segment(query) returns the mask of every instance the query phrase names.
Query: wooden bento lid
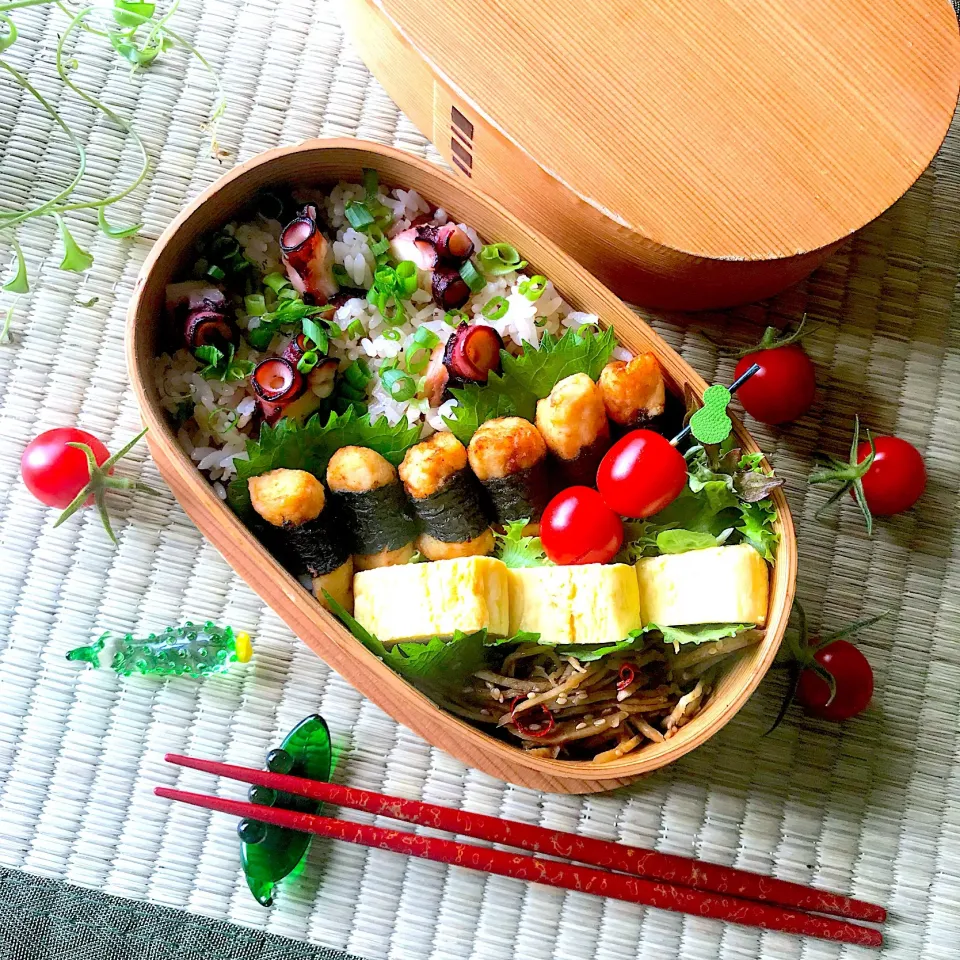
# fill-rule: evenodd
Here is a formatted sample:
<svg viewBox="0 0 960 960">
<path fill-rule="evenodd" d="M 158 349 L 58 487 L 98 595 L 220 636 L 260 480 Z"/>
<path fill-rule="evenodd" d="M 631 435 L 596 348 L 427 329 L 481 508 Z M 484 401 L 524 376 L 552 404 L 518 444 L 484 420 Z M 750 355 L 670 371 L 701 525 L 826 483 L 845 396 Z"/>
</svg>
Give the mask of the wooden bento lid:
<svg viewBox="0 0 960 960">
<path fill-rule="evenodd" d="M 446 0 L 438 6 L 417 0 L 345 0 L 345 19 L 355 44 L 387 89 L 451 161 L 519 216 L 527 216 L 576 255 L 586 243 L 588 262 L 607 258 L 669 281 L 690 282 L 695 261 L 733 265 L 729 275 L 748 276 L 737 264 L 777 264 L 781 275 L 809 272 L 838 242 L 885 210 L 913 183 L 935 154 L 951 120 L 960 86 L 960 41 L 956 16 L 947 0 L 715 0 L 700 4 L 669 0 L 599 0 L 593 4 L 547 0 Z M 576 212 L 600 237 L 575 236 Z M 549 228 L 550 208 L 559 203 L 553 230 Z"/>
</svg>

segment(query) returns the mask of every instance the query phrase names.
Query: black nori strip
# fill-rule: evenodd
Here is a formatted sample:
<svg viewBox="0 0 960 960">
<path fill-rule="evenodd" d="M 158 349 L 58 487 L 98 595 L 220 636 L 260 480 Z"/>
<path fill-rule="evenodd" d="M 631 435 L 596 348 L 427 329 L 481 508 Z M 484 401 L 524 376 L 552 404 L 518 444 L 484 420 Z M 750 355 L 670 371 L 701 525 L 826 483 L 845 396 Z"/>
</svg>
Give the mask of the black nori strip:
<svg viewBox="0 0 960 960">
<path fill-rule="evenodd" d="M 596 482 L 597 470 L 604 455 L 611 445 L 609 436 L 604 435 L 598 437 L 590 444 L 582 449 L 576 457 L 571 460 L 557 458 L 568 486 L 579 485 L 593 487 Z"/>
<path fill-rule="evenodd" d="M 670 440 L 682 429 L 685 412 L 683 401 L 678 397 L 668 391 L 666 394 L 664 411 L 656 416 L 649 417 L 642 414 L 631 424 L 619 424 L 611 420 L 612 433 L 615 441 L 635 429 L 646 429 L 657 433 Z"/>
<path fill-rule="evenodd" d="M 357 554 L 373 554 L 385 550 L 395 550 L 413 541 L 416 535 L 416 523 L 409 514 L 409 508 L 402 484 L 394 482 L 366 491 L 358 492 L 348 491 L 338 492 L 332 496 L 340 506 L 351 552 Z"/>
<path fill-rule="evenodd" d="M 534 523 L 539 520 L 550 499 L 550 487 L 545 464 L 545 457 L 529 468 L 500 478 L 493 478 L 481 481 L 487 492 L 494 509 L 497 521 L 502 524 L 524 519 Z"/>
<path fill-rule="evenodd" d="M 350 557 L 350 552 L 343 529 L 335 513 L 328 507 L 316 518 L 298 526 L 288 523 L 284 523 L 282 530 L 290 547 L 310 574 L 315 577 L 330 573 L 339 568 Z"/>
<path fill-rule="evenodd" d="M 463 543 L 479 536 L 490 526 L 490 518 L 483 501 L 483 492 L 473 474 L 464 469 L 452 475 L 438 491 L 425 498 L 412 498 L 413 508 L 423 532 L 437 540 L 448 543 Z"/>
</svg>

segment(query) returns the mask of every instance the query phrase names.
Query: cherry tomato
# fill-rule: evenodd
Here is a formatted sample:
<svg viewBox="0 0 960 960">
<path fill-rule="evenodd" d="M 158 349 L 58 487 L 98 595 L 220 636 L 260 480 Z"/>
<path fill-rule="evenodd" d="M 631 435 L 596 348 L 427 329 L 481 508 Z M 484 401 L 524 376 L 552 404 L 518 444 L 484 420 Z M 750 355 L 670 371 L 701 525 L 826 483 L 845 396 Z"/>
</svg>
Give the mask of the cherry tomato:
<svg viewBox="0 0 960 960">
<path fill-rule="evenodd" d="M 565 565 L 609 562 L 618 553 L 623 541 L 623 522 L 605 503 L 596 490 L 581 485 L 565 489 L 553 498 L 547 506 L 540 521 L 540 536 L 545 553 L 550 560 L 559 565 Z"/>
<path fill-rule="evenodd" d="M 878 515 L 890 515 L 900 513 L 910 509 L 923 493 L 926 485 L 927 477 L 925 466 L 922 456 L 912 444 L 900 438 L 889 436 L 874 437 L 876 457 L 862 479 L 863 490 L 871 513 Z M 870 442 L 862 442 L 857 447 L 857 463 L 862 462 L 870 453 Z"/>
<path fill-rule="evenodd" d="M 835 698 L 828 704 L 830 693 L 828 683 L 812 670 L 807 669 L 801 673 L 796 695 L 797 699 L 811 715 L 833 721 L 842 721 L 861 713 L 866 707 L 872 696 L 874 687 L 873 672 L 868 660 L 858 648 L 846 640 L 838 639 L 814 653 L 814 659 L 833 676 L 836 686 Z"/>
<path fill-rule="evenodd" d="M 745 410 L 758 421 L 768 424 L 780 424 L 795 420 L 807 412 L 814 402 L 816 386 L 814 365 L 800 345 L 796 343 L 748 354 L 739 361 L 735 370 L 735 377 L 740 377 L 754 364 L 760 365 L 759 371 L 740 387 L 737 396 Z"/>
<path fill-rule="evenodd" d="M 634 518 L 646 518 L 665 508 L 680 494 L 687 482 L 687 467 L 683 456 L 662 436 L 649 430 L 637 430 L 629 433 L 611 447 L 604 457 L 598 470 L 597 485 L 608 507 L 622 516 Z"/>
<path fill-rule="evenodd" d="M 110 457 L 108 450 L 95 436 L 78 428 L 64 427 L 45 431 L 28 444 L 21 457 L 21 472 L 25 485 L 32 494 L 45 505 L 62 509 L 68 506 L 90 480 L 88 463 L 84 452 L 66 445 L 71 442 L 87 444 L 93 451 L 97 463 L 101 464 Z"/>
</svg>

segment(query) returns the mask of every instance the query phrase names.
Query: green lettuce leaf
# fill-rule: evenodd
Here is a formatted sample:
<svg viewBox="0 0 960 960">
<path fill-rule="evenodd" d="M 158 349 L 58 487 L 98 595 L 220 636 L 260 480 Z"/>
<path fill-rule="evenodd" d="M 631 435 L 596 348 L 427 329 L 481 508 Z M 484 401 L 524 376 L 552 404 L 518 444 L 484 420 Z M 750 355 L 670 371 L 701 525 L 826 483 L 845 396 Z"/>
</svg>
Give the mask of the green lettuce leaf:
<svg viewBox="0 0 960 960">
<path fill-rule="evenodd" d="M 331 413 L 325 424 L 318 415 L 303 424 L 284 418 L 274 426 L 263 424 L 258 441 L 249 440 L 247 444 L 248 460 L 236 460 L 237 476 L 228 487 L 228 503 L 239 515 L 249 514 L 251 508 L 247 480 L 277 468 L 299 469 L 308 471 L 321 479 L 325 476 L 327 465 L 334 452 L 344 446 L 353 445 L 374 449 L 395 466 L 399 464 L 407 450 L 419 439 L 419 426 L 411 426 L 404 418 L 397 425 L 390 425 L 384 416 L 372 422 L 368 414 L 359 415 L 354 407 L 341 414 Z"/>
<path fill-rule="evenodd" d="M 660 554 L 676 554 L 718 546 L 718 538 L 710 533 L 679 529 L 673 529 L 660 532 L 656 538 L 656 545 Z"/>
<path fill-rule="evenodd" d="M 491 638 L 486 640 L 485 646 L 492 647 L 518 644 L 523 643 L 535 643 L 540 641 L 540 634 L 536 632 L 524 631 L 519 631 L 512 636 L 501 638 Z"/>
<path fill-rule="evenodd" d="M 552 565 L 546 556 L 539 537 L 525 536 L 523 532 L 529 521 L 524 519 L 508 523 L 502 533 L 495 533 L 496 545 L 494 555 L 509 568 L 532 567 Z"/>
<path fill-rule="evenodd" d="M 772 526 L 778 515 L 772 501 L 767 499 L 752 503 L 740 503 L 742 522 L 735 528 L 743 537 L 744 542 L 750 543 L 766 560 L 772 562 L 774 558 L 774 553 L 779 537 Z"/>
</svg>

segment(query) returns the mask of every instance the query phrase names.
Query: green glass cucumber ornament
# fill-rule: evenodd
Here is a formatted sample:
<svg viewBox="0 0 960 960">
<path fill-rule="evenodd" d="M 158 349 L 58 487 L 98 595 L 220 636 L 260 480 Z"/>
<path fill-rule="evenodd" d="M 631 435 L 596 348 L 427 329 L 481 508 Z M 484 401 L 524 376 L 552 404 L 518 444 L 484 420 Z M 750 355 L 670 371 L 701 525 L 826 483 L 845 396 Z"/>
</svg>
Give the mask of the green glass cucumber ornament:
<svg viewBox="0 0 960 960">
<path fill-rule="evenodd" d="M 237 831 L 241 841 L 241 859 L 248 886 L 256 900 L 263 906 L 272 905 L 275 885 L 302 867 L 311 841 L 311 835 L 265 823 L 246 817 L 238 825 Z M 332 767 L 332 746 L 327 724 L 318 714 L 303 719 L 285 738 L 280 748 L 272 750 L 265 756 L 268 771 L 324 781 L 329 781 Z M 323 806 L 319 802 L 254 785 L 248 795 L 250 802 L 309 813 L 318 814 Z"/>
<path fill-rule="evenodd" d="M 87 662 L 97 669 L 101 666 L 101 656 L 112 656 L 110 667 L 121 675 L 128 676 L 136 672 L 146 675 L 202 677 L 225 672 L 233 662 L 245 663 L 251 659 L 252 647 L 249 635 L 244 632 L 235 633 L 230 626 L 221 628 L 209 621 L 202 625 L 196 625 L 189 621 L 181 626 L 167 628 L 159 634 L 150 634 L 146 639 L 136 639 L 130 634 L 115 640 L 110 640 L 110 632 L 105 633 L 93 644 L 76 648 L 66 654 L 67 660 Z M 104 652 L 109 643 L 111 652 Z"/>
</svg>

